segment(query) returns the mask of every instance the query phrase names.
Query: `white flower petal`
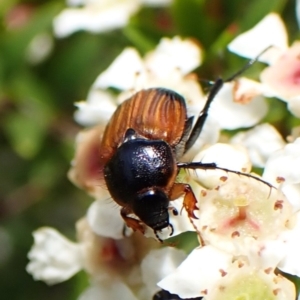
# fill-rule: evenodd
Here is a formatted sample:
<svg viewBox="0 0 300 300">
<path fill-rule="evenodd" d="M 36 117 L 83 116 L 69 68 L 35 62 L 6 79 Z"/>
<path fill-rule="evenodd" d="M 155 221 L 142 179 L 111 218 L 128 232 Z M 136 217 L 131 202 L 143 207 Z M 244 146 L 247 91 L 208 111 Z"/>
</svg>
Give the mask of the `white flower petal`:
<svg viewBox="0 0 300 300">
<path fill-rule="evenodd" d="M 267 123 L 256 126 L 251 130 L 244 132 L 240 132 L 232 138 L 231 143 L 236 144 L 241 144 L 247 148 L 249 152 L 250 158 L 254 166 L 260 167 L 264 167 L 267 160 L 273 152 L 280 149 L 284 147 L 285 143 L 278 131 L 274 127 Z"/>
<path fill-rule="evenodd" d="M 293 212 L 296 212 L 300 210 L 300 200 L 299 202 L 300 196 L 300 183 L 296 184 L 283 184 L 281 187 L 281 189 L 284 194 L 287 198 L 291 204 L 293 208 Z"/>
<path fill-rule="evenodd" d="M 248 31 L 240 35 L 231 42 L 228 46 L 228 48 L 230 51 L 242 56 L 249 58 L 254 58 L 269 46 L 275 46 L 275 48 L 272 48 L 259 58 L 259 61 L 261 61 L 269 63 L 273 61 L 288 47 L 287 34 L 284 24 L 279 15 L 275 13 L 271 13 L 261 20 L 258 24 Z"/>
<path fill-rule="evenodd" d="M 109 92 L 93 89 L 88 93 L 87 101 L 83 101 L 75 103 L 75 104 L 78 109 L 75 113 L 74 119 L 75 117 L 76 122 L 84 126 L 92 126 L 97 124 L 101 124 L 105 125 L 111 117 L 117 107 L 115 103 L 115 99 Z"/>
<path fill-rule="evenodd" d="M 113 1 L 112 4 L 91 4 L 81 8 L 72 8 L 63 10 L 58 16 L 56 16 L 53 22 L 54 32 L 56 36 L 61 38 L 69 35 L 78 30 L 86 30 L 92 32 L 102 32 L 122 27 L 126 25 L 131 15 L 135 13 L 139 9 L 139 5 L 138 1 L 132 1 Z"/>
<path fill-rule="evenodd" d="M 113 87 L 117 88 L 121 90 L 126 90 L 134 88 L 139 78 L 139 74 L 143 73 L 144 69 L 143 62 L 139 54 L 136 49 L 132 48 L 126 48 L 113 62 L 104 72 L 99 75 L 93 85 L 93 88 L 104 88 Z"/>
<path fill-rule="evenodd" d="M 27 272 L 33 275 L 35 280 L 41 280 L 49 284 L 53 284 L 65 281 L 70 278 L 82 268 L 82 257 L 79 245 L 72 242 L 67 239 L 54 229 L 45 227 L 39 229 L 33 233 L 34 239 L 34 244 L 28 255 L 30 261 L 26 268 Z"/>
<path fill-rule="evenodd" d="M 127 285 L 115 278 L 112 282 L 112 280 L 106 282 L 106 281 L 97 282 L 90 287 L 86 290 L 80 295 L 79 300 L 84 300 L 107 299 L 111 299 L 134 300 L 138 300 L 134 295 Z"/>
<path fill-rule="evenodd" d="M 254 97 L 251 101 L 247 103 L 243 103 L 235 102 L 233 98 L 233 87 L 234 83 L 233 82 L 229 83 L 225 83 L 224 85 L 217 95 L 213 102 L 211 106 L 210 113 L 213 117 L 219 121 L 221 128 L 226 129 L 235 129 L 243 127 L 249 127 L 254 125 L 260 121 L 264 117 L 267 112 L 268 107 L 265 101 L 262 96 L 258 96 Z"/>
<path fill-rule="evenodd" d="M 279 150 L 272 154 L 268 160 L 263 174 L 263 178 L 275 186 L 277 186 L 282 183 L 285 184 L 293 184 L 300 183 L 300 137 L 292 143 L 287 144 L 282 150 Z"/>
<path fill-rule="evenodd" d="M 124 237 L 123 232 L 125 224 L 120 214 L 120 207 L 111 199 L 109 195 L 108 195 L 107 199 L 100 199 L 93 202 L 89 208 L 87 214 L 87 219 L 89 224 L 94 232 L 101 236 L 108 237 L 115 239 L 120 239 Z"/>
<path fill-rule="evenodd" d="M 291 109 L 296 112 L 294 113 L 299 116 L 299 98 L 300 94 L 299 77 L 300 63 L 298 55 L 300 50 L 300 42 L 295 41 L 290 48 L 283 52 L 281 56 L 270 66 L 264 69 L 260 74 L 260 79 L 262 84 L 264 88 L 264 94 L 269 97 L 274 96 L 288 103 L 290 99 L 294 102 L 291 105 Z"/>
<path fill-rule="evenodd" d="M 244 299 L 267 300 L 265 299 L 274 300 L 291 300 L 295 299 L 295 284 L 281 275 L 282 274 L 276 275 L 272 269 L 259 269 L 247 264 L 247 261 L 240 261 L 239 265 L 236 260 L 230 269 L 220 281 L 216 285 L 213 291 L 205 298 L 206 300 L 225 299 Z"/>
<path fill-rule="evenodd" d="M 155 50 L 146 55 L 145 60 L 146 67 L 154 74 L 158 77 L 164 78 L 172 74 L 173 70 L 179 69 L 183 75 L 188 73 L 200 65 L 201 61 L 201 52 L 200 47 L 191 40 L 185 39 L 178 37 L 174 37 L 173 39 L 163 38 L 158 45 Z"/>
<path fill-rule="evenodd" d="M 299 211 L 296 215 L 296 225 L 291 231 L 287 233 L 287 249 L 285 259 L 282 260 L 278 266 L 279 269 L 286 273 L 300 277 L 300 255 L 299 257 L 300 247 L 299 239 L 300 233 L 300 215 Z"/>
<path fill-rule="evenodd" d="M 203 163 L 216 163 L 217 167 L 227 168 L 233 170 L 240 171 L 244 170 L 245 172 L 250 170 L 251 166 L 248 154 L 245 148 L 241 146 L 237 145 L 232 145 L 226 144 L 218 143 L 211 146 L 201 151 L 194 159 L 194 161 L 200 161 Z"/>
<path fill-rule="evenodd" d="M 195 157 L 193 161 L 198 162 L 206 163 L 208 164 L 215 163 L 217 167 L 225 168 L 225 169 L 242 172 L 250 172 L 251 166 L 250 159 L 247 152 L 245 148 L 239 145 L 233 145 L 217 143 L 203 150 Z M 190 173 L 191 177 L 202 186 L 209 188 L 214 188 L 219 184 L 220 180 L 223 176 L 227 177 L 229 174 L 221 170 L 217 170 L 212 168 L 208 168 L 206 169 L 198 169 Z"/>
<path fill-rule="evenodd" d="M 154 295 L 159 289 L 157 283 L 165 277 L 172 273 L 187 256 L 184 251 L 174 248 L 168 247 L 164 247 L 164 248 L 152 250 L 143 260 L 141 266 L 143 282 L 145 283 L 150 295 Z"/>
<path fill-rule="evenodd" d="M 190 298 L 203 296 L 213 288 L 215 282 L 222 277 L 222 272 L 219 270 L 226 270 L 231 263 L 232 256 L 223 252 L 212 246 L 204 246 L 204 247 L 195 249 L 177 269 L 177 270 L 158 283 L 161 288 L 170 292 L 178 295 L 182 298 Z"/>
<path fill-rule="evenodd" d="M 195 156 L 199 153 L 199 149 L 203 149 L 203 147 L 217 143 L 219 139 L 220 135 L 220 131 L 221 129 L 218 121 L 214 117 L 209 114 L 207 119 L 206 120 L 203 128 L 199 136 L 192 147 L 190 149 L 180 160 L 183 161 L 189 161 L 193 160 Z M 197 113 L 194 118 L 194 119 L 197 118 Z"/>
<path fill-rule="evenodd" d="M 249 261 L 249 264 L 259 269 L 263 269 L 265 270 L 269 268 L 275 269 L 279 262 L 284 258 L 286 254 L 287 246 L 282 239 L 268 240 L 264 240 L 259 243 L 257 243 L 251 239 L 248 239 L 248 246 L 245 242 L 246 247 L 245 247 Z"/>
</svg>

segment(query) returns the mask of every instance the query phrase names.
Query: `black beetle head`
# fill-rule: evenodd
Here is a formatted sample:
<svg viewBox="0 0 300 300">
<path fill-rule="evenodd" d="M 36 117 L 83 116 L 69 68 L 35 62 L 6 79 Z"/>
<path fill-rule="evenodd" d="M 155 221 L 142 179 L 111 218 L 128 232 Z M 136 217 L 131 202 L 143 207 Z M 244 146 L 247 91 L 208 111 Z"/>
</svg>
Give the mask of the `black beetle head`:
<svg viewBox="0 0 300 300">
<path fill-rule="evenodd" d="M 168 210 L 169 200 L 167 196 L 163 191 L 151 189 L 145 192 L 139 193 L 133 202 L 133 211 L 140 219 L 144 223 L 155 231 L 163 229 L 169 226 L 169 215 Z"/>
</svg>

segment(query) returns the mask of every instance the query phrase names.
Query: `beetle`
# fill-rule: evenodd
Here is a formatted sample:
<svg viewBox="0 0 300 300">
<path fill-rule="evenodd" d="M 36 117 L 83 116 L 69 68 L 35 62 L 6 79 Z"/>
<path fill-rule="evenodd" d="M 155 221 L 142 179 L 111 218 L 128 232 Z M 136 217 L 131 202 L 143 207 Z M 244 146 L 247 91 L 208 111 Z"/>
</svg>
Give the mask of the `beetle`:
<svg viewBox="0 0 300 300">
<path fill-rule="evenodd" d="M 153 88 L 139 91 L 120 105 L 113 114 L 104 131 L 100 147 L 100 163 L 103 167 L 104 180 L 113 200 L 121 206 L 121 215 L 128 227 L 144 233 L 146 225 L 153 229 L 156 236 L 161 242 L 157 232 L 167 227 L 171 228 L 171 236 L 173 233 L 173 227 L 169 220 L 169 202 L 184 196 L 183 206 L 186 210 L 189 218 L 197 218 L 193 212 L 198 209 L 196 205 L 197 200 L 189 184 L 174 182 L 181 169 L 217 169 L 251 177 L 263 181 L 252 175 L 219 167 L 214 163 L 189 162 L 185 163 L 179 162 L 180 158 L 192 147 L 200 134 L 207 118 L 210 106 L 214 98 L 225 82 L 231 81 L 257 60 L 257 58 L 250 61 L 239 71 L 227 80 L 217 79 L 211 89 L 204 107 L 194 122 L 194 117 L 188 117 L 185 99 L 175 91 L 164 88 Z M 178 212 L 173 209 L 174 215 Z M 132 216 L 133 213 L 138 219 Z"/>
<path fill-rule="evenodd" d="M 179 297 L 179 296 L 175 294 L 171 294 L 171 293 L 165 290 L 160 290 L 162 291 L 158 291 L 153 297 L 152 300 L 183 300 L 183 299 Z M 195 298 L 188 298 L 190 299 L 185 298 L 184 300 L 199 300 L 203 299 L 202 297 L 199 297 Z"/>
</svg>

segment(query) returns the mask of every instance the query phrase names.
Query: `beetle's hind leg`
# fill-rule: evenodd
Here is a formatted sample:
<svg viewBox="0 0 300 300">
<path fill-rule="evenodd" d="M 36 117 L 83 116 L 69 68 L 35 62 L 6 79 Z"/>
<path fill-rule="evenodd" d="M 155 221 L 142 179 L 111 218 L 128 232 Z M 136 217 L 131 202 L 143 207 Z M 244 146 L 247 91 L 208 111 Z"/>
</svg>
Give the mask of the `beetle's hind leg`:
<svg viewBox="0 0 300 300">
<path fill-rule="evenodd" d="M 188 217 L 191 223 L 198 235 L 200 242 L 201 246 L 205 245 L 200 231 L 198 229 L 193 220 L 198 218 L 195 214 L 194 212 L 199 209 L 197 206 L 197 200 L 192 189 L 189 184 L 179 183 L 175 183 L 172 188 L 170 194 L 170 201 L 175 200 L 182 196 L 184 196 L 183 204 L 183 208 L 187 211 Z"/>
<path fill-rule="evenodd" d="M 198 219 L 193 212 L 199 209 L 196 204 L 197 204 L 197 200 L 192 189 L 189 184 L 179 183 L 175 183 L 172 188 L 170 194 L 170 201 L 175 200 L 182 196 L 184 196 L 183 206 L 187 212 L 189 217 L 189 218 Z"/>
</svg>

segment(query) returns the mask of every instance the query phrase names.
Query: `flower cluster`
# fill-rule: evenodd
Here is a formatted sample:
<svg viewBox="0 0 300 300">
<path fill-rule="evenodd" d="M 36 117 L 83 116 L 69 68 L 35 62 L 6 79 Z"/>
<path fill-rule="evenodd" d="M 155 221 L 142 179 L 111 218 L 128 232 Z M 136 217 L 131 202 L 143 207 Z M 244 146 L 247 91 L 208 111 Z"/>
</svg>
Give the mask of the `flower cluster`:
<svg viewBox="0 0 300 300">
<path fill-rule="evenodd" d="M 290 144 L 286 142 L 271 124 L 258 124 L 268 112 L 268 105 L 263 96 L 276 97 L 288 103 L 288 107 L 295 116 L 299 116 L 299 86 L 297 82 L 299 59 L 297 42 L 288 48 L 287 37 L 283 24 L 277 14 L 270 14 L 250 31 L 236 38 L 229 46 L 230 50 L 252 59 L 264 49 L 273 46 L 258 59 L 270 64 L 261 74 L 260 83 L 244 77 L 224 84 L 212 103 L 208 118 L 200 136 L 190 151 L 181 159 L 188 161 L 216 164 L 217 168 L 199 169 L 194 172 L 180 174 L 178 179 L 191 185 L 198 201 L 194 219 L 184 210 L 182 197 L 172 202 L 172 206 L 182 213 L 178 215 L 170 215 L 170 222 L 174 228 L 174 235 L 189 231 L 197 231 L 200 246 L 188 254 L 173 247 L 164 247 L 152 239 L 148 239 L 124 226 L 119 207 L 111 198 L 100 177 L 97 154 L 105 126 L 119 104 L 141 89 L 153 87 L 167 87 L 183 95 L 186 100 L 189 115 L 199 116 L 207 98 L 193 72 L 202 62 L 202 51 L 200 46 L 191 40 L 178 37 L 172 39 L 164 38 L 153 51 L 143 57 L 133 48 L 126 48 L 105 71 L 98 76 L 91 88 L 85 101 L 77 102 L 76 121 L 87 128 L 78 134 L 76 142 L 76 152 L 69 175 L 70 180 L 91 195 L 95 201 L 89 207 L 86 217 L 77 224 L 78 243 L 72 243 L 52 228 L 41 228 L 34 233 L 35 244 L 29 254 L 30 262 L 26 269 L 37 279 L 52 284 L 66 280 L 82 269 L 90 275 L 91 286 L 82 294 L 80 299 L 150 299 L 161 288 L 184 299 L 201 297 L 205 300 L 230 299 L 253 299 L 294 300 L 296 296 L 295 286 L 282 272 L 300 277 L 299 245 L 296 239 L 300 234 L 300 140 L 295 133 L 291 133 Z M 249 130 L 238 133 L 225 143 L 220 143 L 222 129 L 234 129 L 253 127 Z M 252 165 L 263 169 L 263 176 L 251 173 Z M 84 8 L 76 9 L 76 14 L 89 9 L 95 3 L 91 1 Z M 75 27 L 98 31 L 95 23 L 92 28 L 82 24 Z M 154 231 L 147 227 L 145 236 L 155 238 Z M 169 236 L 162 231 L 159 236 L 162 240 Z M 76 30 L 70 27 L 62 36 Z M 134 5 L 142 1 L 124 1 Z M 275 31 L 279 34 L 272 35 L 269 31 Z M 111 88 L 117 89 L 119 93 L 114 93 Z M 253 42 L 254 37 L 262 43 Z"/>
<path fill-rule="evenodd" d="M 116 0 L 68 0 L 68 3 L 71 8 L 64 9 L 54 20 L 54 32 L 57 37 L 65 37 L 77 31 L 82 30 L 91 31 L 89 32 L 96 33 L 103 32 L 124 27 L 128 22 L 131 16 L 137 12 L 142 5 L 157 6 L 161 6 L 169 4 L 172 0 Z"/>
</svg>

